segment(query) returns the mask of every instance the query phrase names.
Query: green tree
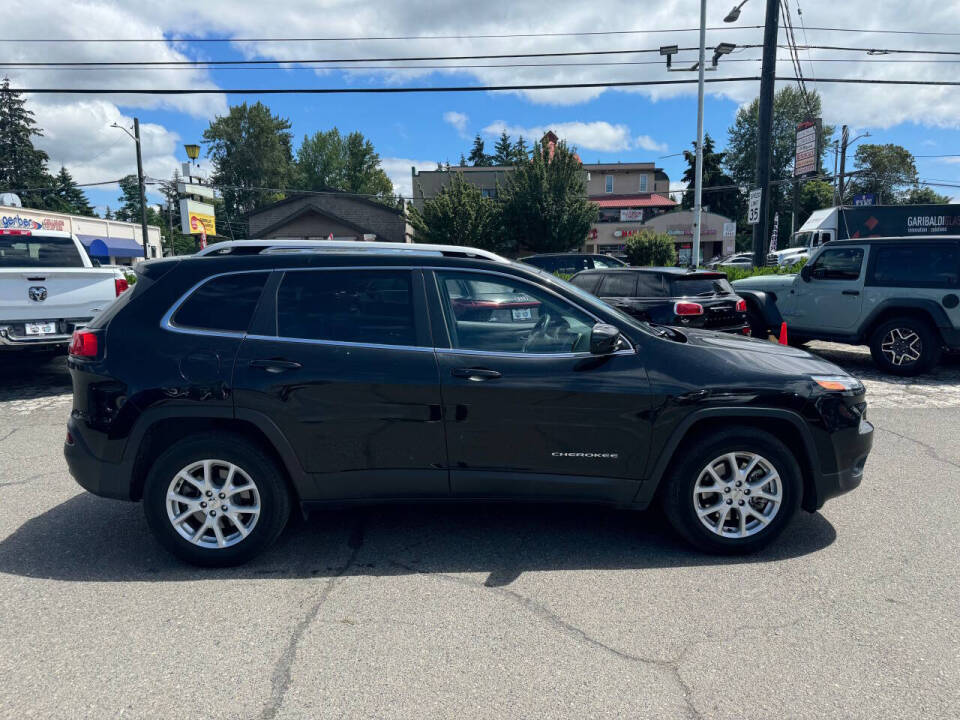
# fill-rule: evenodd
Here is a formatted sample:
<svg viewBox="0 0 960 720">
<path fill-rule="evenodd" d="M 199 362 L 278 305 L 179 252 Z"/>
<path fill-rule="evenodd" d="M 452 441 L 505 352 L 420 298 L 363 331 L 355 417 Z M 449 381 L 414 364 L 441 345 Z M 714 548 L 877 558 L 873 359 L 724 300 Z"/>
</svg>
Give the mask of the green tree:
<svg viewBox="0 0 960 720">
<path fill-rule="evenodd" d="M 512 163 L 515 165 L 520 165 L 529 161 L 530 157 L 530 150 L 523 136 L 521 134 L 516 142 L 513 149 L 513 158 Z"/>
<path fill-rule="evenodd" d="M 563 140 L 556 145 L 551 159 L 545 142 L 533 153 L 531 161 L 520 166 L 508 177 L 505 187 L 500 189 L 499 200 L 504 231 L 511 240 L 511 245 L 515 251 L 548 252 L 561 252 L 582 246 L 592 223 L 598 218 L 598 207 L 587 199 L 585 175 L 581 164 L 574 152 Z"/>
<path fill-rule="evenodd" d="M 625 252 L 631 265 L 638 266 L 672 266 L 676 264 L 676 248 L 673 239 L 665 233 L 658 233 L 648 230 L 644 230 L 628 238 L 625 248 Z"/>
<path fill-rule="evenodd" d="M 702 202 L 704 206 L 709 206 L 710 211 L 735 219 L 739 213 L 740 195 L 738 188 L 730 188 L 706 192 L 708 188 L 730 186 L 734 184 L 733 178 L 723 172 L 723 164 L 726 153 L 715 152 L 715 144 L 709 134 L 705 134 L 703 149 L 703 187 Z M 684 151 L 684 157 L 689 165 L 682 178 L 692 190 L 695 186 L 696 142 L 693 142 L 694 151 Z M 682 196 L 681 207 L 688 210 L 693 207 L 695 198 L 693 192 L 685 192 Z"/>
<path fill-rule="evenodd" d="M 491 166 L 491 157 L 485 154 L 484 146 L 484 142 L 478 133 L 475 137 L 473 145 L 467 159 L 470 164 L 477 167 L 482 166 Z"/>
<path fill-rule="evenodd" d="M 273 114 L 267 106 L 259 102 L 252 105 L 244 104 L 231 106 L 227 115 L 217 117 L 203 133 L 203 141 L 214 166 L 213 181 L 219 186 L 228 213 L 234 217 L 242 217 L 259 207 L 281 199 L 294 174 L 291 125 L 287 119 Z"/>
<path fill-rule="evenodd" d="M 818 118 L 821 114 L 821 98 L 816 91 L 807 91 L 807 103 L 799 89 L 792 86 L 784 86 L 775 93 L 773 112 L 773 126 L 771 142 L 771 181 L 791 179 L 795 152 L 796 125 L 812 116 Z M 758 99 L 754 99 L 750 104 L 739 109 L 733 125 L 728 129 L 728 138 L 724 156 L 724 166 L 736 184 L 742 187 L 754 187 L 756 160 L 756 146 L 759 105 Z M 774 212 L 791 212 L 790 183 L 775 183 L 770 186 L 769 216 L 772 220 Z M 823 126 L 818 164 L 821 170 L 829 139 L 835 129 L 831 126 Z"/>
<path fill-rule="evenodd" d="M 47 209 L 46 198 L 53 188 L 53 181 L 47 172 L 48 154 L 34 147 L 32 138 L 42 136 L 42 132 L 36 125 L 33 112 L 26 107 L 26 102 L 20 93 L 11 88 L 9 78 L 4 78 L 0 90 L 0 191 L 9 191 L 18 194 L 24 206 Z"/>
<path fill-rule="evenodd" d="M 815 210 L 832 207 L 834 198 L 834 189 L 832 184 L 823 180 L 809 180 L 801 184 L 799 204 L 801 212 L 794 222 L 797 230 Z"/>
<path fill-rule="evenodd" d="M 514 161 L 514 146 L 511 142 L 510 138 L 504 130 L 494 147 L 495 153 L 492 158 L 492 164 L 498 166 L 505 166 L 512 165 Z"/>
<path fill-rule="evenodd" d="M 497 251 L 506 250 L 500 228 L 498 208 L 491 199 L 483 197 L 480 190 L 463 179 L 462 173 L 453 171 L 449 185 L 441 189 L 435 198 L 426 200 L 422 211 L 415 208 L 410 209 L 410 221 L 417 233 L 416 238 L 418 242 L 461 245 Z"/>
<path fill-rule="evenodd" d="M 114 219 L 137 224 L 141 223 L 141 208 L 138 178 L 134 175 L 127 175 L 119 180 L 120 192 L 120 206 L 114 214 Z M 147 203 L 147 224 L 161 227 L 162 234 L 166 232 L 166 223 L 157 208 Z"/>
<path fill-rule="evenodd" d="M 910 190 L 903 199 L 903 203 L 911 205 L 916 204 L 948 204 L 952 202 L 951 196 L 943 195 L 938 193 L 928 186 L 920 186 L 918 185 Z"/>
<path fill-rule="evenodd" d="M 844 193 L 845 198 L 852 194 L 873 193 L 876 197 L 877 204 L 896 204 L 904 201 L 912 188 L 916 187 L 918 175 L 913 155 L 899 144 L 863 144 L 858 146 L 854 158 L 854 168 L 857 173 L 850 181 Z"/>
<path fill-rule="evenodd" d="M 305 136 L 297 153 L 296 167 L 299 187 L 311 190 L 333 189 L 386 199 L 393 203 L 393 185 L 380 165 L 380 157 L 376 152 L 372 143 L 359 132 L 353 132 L 345 136 L 335 127 L 328 131 L 319 131 L 312 136 Z"/>
<path fill-rule="evenodd" d="M 107 220 L 111 220 L 115 219 L 115 217 L 109 206 L 106 206 L 105 211 L 103 218 Z"/>
<path fill-rule="evenodd" d="M 46 199 L 47 207 L 65 213 L 86 216 L 95 216 L 94 210 L 82 189 L 78 187 L 72 176 L 66 168 L 62 166 L 59 172 L 53 179 L 53 191 Z"/>
</svg>

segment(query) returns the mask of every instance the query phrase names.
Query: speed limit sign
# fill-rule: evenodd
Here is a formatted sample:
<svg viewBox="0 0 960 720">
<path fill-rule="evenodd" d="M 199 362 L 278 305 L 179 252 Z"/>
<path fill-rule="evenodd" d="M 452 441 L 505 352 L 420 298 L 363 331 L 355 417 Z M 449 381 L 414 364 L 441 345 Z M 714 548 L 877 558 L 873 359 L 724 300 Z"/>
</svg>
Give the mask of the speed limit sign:
<svg viewBox="0 0 960 720">
<path fill-rule="evenodd" d="M 758 189 L 750 190 L 749 199 L 747 220 L 749 224 L 757 224 L 760 220 L 762 189 Z"/>
</svg>

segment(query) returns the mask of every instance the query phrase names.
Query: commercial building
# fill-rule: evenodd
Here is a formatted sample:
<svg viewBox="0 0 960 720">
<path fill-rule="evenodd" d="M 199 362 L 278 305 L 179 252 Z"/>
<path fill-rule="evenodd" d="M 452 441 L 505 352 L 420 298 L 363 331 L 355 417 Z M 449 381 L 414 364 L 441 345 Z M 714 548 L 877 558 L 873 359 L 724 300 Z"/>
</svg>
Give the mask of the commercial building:
<svg viewBox="0 0 960 720">
<path fill-rule="evenodd" d="M 673 237 L 677 247 L 678 263 L 682 266 L 690 265 L 692 255 L 694 215 L 693 210 L 677 210 L 672 212 L 658 215 L 642 224 L 641 229 L 648 229 L 654 232 L 667 234 Z M 733 254 L 735 249 L 736 223 L 730 218 L 711 212 L 701 212 L 701 262 L 706 261 L 718 256 Z"/>
<path fill-rule="evenodd" d="M 411 242 L 413 233 L 403 210 L 360 196 L 334 191 L 324 193 L 296 194 L 275 203 L 258 209 L 248 215 L 250 237 L 257 238 L 322 240 L 332 238 L 336 240 Z"/>
<path fill-rule="evenodd" d="M 103 264 L 131 265 L 144 259 L 142 229 L 140 224 L 24 208 L 0 205 L 0 229 L 16 229 L 40 232 L 44 230 L 65 231 L 76 235 L 86 249 L 89 256 Z M 162 257 L 160 227 L 147 226 L 149 258 Z"/>
</svg>

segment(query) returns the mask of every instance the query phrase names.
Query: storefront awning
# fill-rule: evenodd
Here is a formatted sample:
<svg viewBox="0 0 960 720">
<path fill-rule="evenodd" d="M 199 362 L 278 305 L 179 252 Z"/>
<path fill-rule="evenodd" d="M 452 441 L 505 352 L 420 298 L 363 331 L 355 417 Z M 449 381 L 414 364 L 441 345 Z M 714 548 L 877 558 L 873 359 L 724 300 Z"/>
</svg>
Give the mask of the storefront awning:
<svg viewBox="0 0 960 720">
<path fill-rule="evenodd" d="M 133 239 L 123 238 L 107 238 L 90 235 L 82 235 L 78 234 L 77 237 L 86 248 L 89 255 L 95 257 L 138 257 L 143 255 L 143 247 Z"/>
<path fill-rule="evenodd" d="M 601 208 L 616 208 L 673 207 L 677 205 L 675 201 L 658 194 L 651 194 L 649 195 L 625 195 L 610 197 L 598 197 L 594 196 L 589 199 Z"/>
</svg>

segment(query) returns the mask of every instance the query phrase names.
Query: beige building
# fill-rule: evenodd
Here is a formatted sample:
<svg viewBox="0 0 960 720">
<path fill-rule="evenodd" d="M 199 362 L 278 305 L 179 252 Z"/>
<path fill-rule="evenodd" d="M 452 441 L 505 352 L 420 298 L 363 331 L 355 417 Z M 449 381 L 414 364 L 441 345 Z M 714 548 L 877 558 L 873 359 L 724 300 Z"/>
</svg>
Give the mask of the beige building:
<svg viewBox="0 0 960 720">
<path fill-rule="evenodd" d="M 248 217 L 250 237 L 278 239 L 328 239 L 331 235 L 337 240 L 411 242 L 413 232 L 407 221 L 404 211 L 364 197 L 333 191 L 327 193 L 294 195 L 250 213 Z"/>
<path fill-rule="evenodd" d="M 677 247 L 678 263 L 682 266 L 690 265 L 692 257 L 693 229 L 693 210 L 678 210 L 677 211 L 661 214 L 642 224 L 641 229 L 648 229 L 658 233 L 665 233 L 673 237 Z M 732 254 L 735 249 L 736 223 L 729 218 L 715 213 L 701 212 L 701 262 L 708 261 L 714 257 Z"/>
</svg>

